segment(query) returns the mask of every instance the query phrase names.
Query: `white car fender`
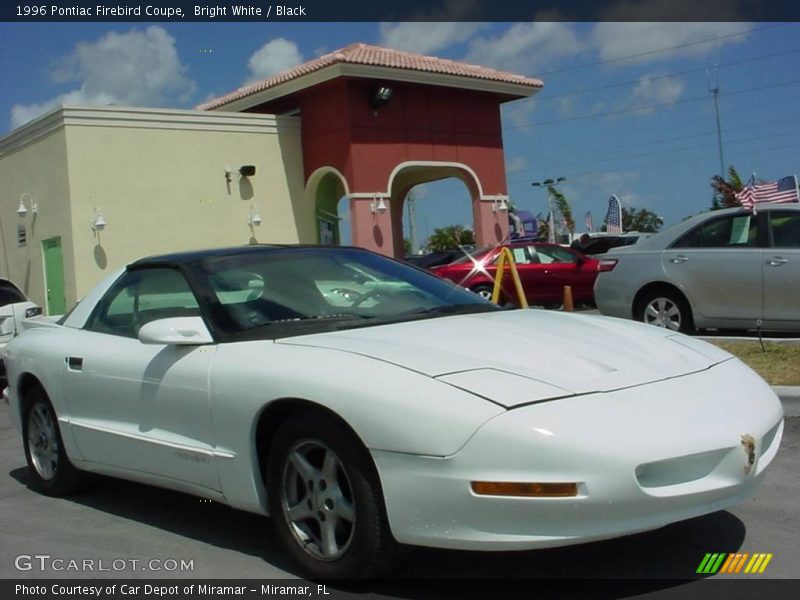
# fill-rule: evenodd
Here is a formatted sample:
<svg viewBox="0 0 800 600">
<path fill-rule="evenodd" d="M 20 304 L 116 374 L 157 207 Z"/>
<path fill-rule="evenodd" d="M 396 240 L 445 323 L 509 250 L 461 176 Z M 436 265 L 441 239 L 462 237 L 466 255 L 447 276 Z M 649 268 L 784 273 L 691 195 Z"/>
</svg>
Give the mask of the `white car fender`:
<svg viewBox="0 0 800 600">
<path fill-rule="evenodd" d="M 267 340 L 218 347 L 210 376 L 211 411 L 218 445 L 238 458 L 220 463 L 220 477 L 225 496 L 233 506 L 258 512 L 263 510 L 263 498 L 253 505 L 254 495 L 263 497 L 263 489 L 257 477 L 260 457 L 256 455 L 256 429 L 260 415 L 272 402 L 284 399 L 296 399 L 318 404 L 339 416 L 351 427 L 368 449 L 431 456 L 447 456 L 461 448 L 481 425 L 506 410 L 498 405 L 419 373 L 367 357 L 329 350 L 280 345 Z M 244 431 L 251 431 L 248 439 L 240 434 Z"/>
</svg>

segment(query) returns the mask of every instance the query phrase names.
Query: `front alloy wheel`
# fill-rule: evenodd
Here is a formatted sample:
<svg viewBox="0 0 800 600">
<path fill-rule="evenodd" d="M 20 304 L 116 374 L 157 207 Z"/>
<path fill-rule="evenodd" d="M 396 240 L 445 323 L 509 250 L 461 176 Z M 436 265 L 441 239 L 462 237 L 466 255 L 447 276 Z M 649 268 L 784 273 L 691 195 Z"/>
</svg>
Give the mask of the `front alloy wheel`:
<svg viewBox="0 0 800 600">
<path fill-rule="evenodd" d="M 318 559 L 328 561 L 340 558 L 350 548 L 355 528 L 355 515 L 351 482 L 346 468 L 335 453 L 323 443 L 313 440 L 303 440 L 294 445 L 290 450 L 285 464 L 281 494 L 282 513 L 296 541 L 303 550 Z"/>
<path fill-rule="evenodd" d="M 320 411 L 311 411 L 289 417 L 280 426 L 273 439 L 269 453 L 266 478 L 270 515 L 276 535 L 301 568 L 303 575 L 313 578 L 367 578 L 382 574 L 394 566 L 401 550 L 390 531 L 378 475 L 368 451 L 350 429 L 338 419 Z"/>
</svg>

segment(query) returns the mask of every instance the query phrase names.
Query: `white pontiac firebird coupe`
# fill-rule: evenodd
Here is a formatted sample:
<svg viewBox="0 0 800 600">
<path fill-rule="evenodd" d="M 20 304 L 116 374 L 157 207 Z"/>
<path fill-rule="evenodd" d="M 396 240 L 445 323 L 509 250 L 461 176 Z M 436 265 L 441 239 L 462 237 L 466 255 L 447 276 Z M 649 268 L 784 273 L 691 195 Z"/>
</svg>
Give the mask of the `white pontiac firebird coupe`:
<svg viewBox="0 0 800 600">
<path fill-rule="evenodd" d="M 160 256 L 139 260 L 107 279 L 63 318 L 42 319 L 6 347 L 9 386 L 4 395 L 22 437 L 32 480 L 45 495 L 73 492 L 84 472 L 100 473 L 187 492 L 271 517 L 278 538 L 308 576 L 374 576 L 388 568 L 401 545 L 484 550 L 527 549 L 578 543 L 643 531 L 727 507 L 752 493 L 777 452 L 783 429 L 782 406 L 769 386 L 736 358 L 711 345 L 671 331 L 611 318 L 536 310 L 503 310 L 433 275 L 364 250 L 352 248 L 253 246 Z"/>
</svg>

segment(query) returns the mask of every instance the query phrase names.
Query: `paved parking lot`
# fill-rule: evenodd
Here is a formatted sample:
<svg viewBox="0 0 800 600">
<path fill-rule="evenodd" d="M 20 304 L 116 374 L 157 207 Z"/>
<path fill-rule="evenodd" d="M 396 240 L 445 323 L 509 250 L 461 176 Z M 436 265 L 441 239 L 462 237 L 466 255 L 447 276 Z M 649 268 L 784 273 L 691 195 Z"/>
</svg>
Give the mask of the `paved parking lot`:
<svg viewBox="0 0 800 600">
<path fill-rule="evenodd" d="M 267 519 L 177 493 L 110 479 L 101 478 L 91 490 L 71 499 L 51 499 L 30 491 L 21 443 L 4 410 L 0 414 L 0 578 L 84 577 L 213 578 L 290 578 L 295 576 L 269 531 Z M 458 580 L 470 578 L 644 578 L 655 588 L 694 584 L 674 580 L 695 578 L 695 571 L 705 552 L 772 552 L 774 557 L 762 578 L 793 578 L 800 574 L 800 556 L 796 525 L 800 522 L 800 478 L 796 475 L 800 457 L 800 417 L 787 418 L 783 446 L 765 482 L 756 495 L 738 507 L 651 532 L 615 540 L 553 550 L 510 553 L 476 553 L 417 549 L 396 574 L 401 578 L 444 578 Z M 52 558 L 93 560 L 95 570 L 41 570 L 34 560 L 31 570 L 17 570 L 15 562 L 24 567 L 32 561 L 16 559 L 21 555 L 48 555 Z M 374 592 L 394 596 L 398 583 L 386 581 L 372 584 Z M 174 561 L 192 561 L 191 571 L 171 570 Z M 101 559 L 106 568 L 125 565 L 123 571 L 96 571 Z M 143 570 L 152 558 L 154 570 Z"/>
</svg>

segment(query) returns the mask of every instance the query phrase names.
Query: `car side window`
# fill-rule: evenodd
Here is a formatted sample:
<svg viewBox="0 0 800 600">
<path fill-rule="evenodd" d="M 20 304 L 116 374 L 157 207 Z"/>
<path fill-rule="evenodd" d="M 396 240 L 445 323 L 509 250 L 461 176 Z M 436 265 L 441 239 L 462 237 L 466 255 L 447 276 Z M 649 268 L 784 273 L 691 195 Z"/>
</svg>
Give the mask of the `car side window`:
<svg viewBox="0 0 800 600">
<path fill-rule="evenodd" d="M 747 214 L 743 215 L 731 215 L 713 219 L 702 224 L 687 233 L 676 241 L 671 248 L 715 248 L 738 247 L 756 247 L 758 242 L 758 222 L 754 215 Z"/>
<path fill-rule="evenodd" d="M 9 304 L 28 301 L 18 288 L 9 282 L 5 281 L 0 281 L 0 307 L 5 306 Z"/>
<path fill-rule="evenodd" d="M 800 212 L 792 211 L 772 211 L 770 214 L 770 222 L 772 245 L 777 248 L 800 248 Z"/>
<path fill-rule="evenodd" d="M 536 248 L 540 259 L 540 262 L 544 264 L 561 263 L 578 263 L 578 256 L 570 251 L 560 246 L 540 246 Z"/>
<path fill-rule="evenodd" d="M 174 269 L 160 268 L 129 271 L 109 290 L 99 303 L 86 326 L 88 330 L 125 337 L 136 338 L 142 325 L 157 319 L 185 316 L 200 316 L 199 306 L 194 295 L 182 274 Z"/>
</svg>

